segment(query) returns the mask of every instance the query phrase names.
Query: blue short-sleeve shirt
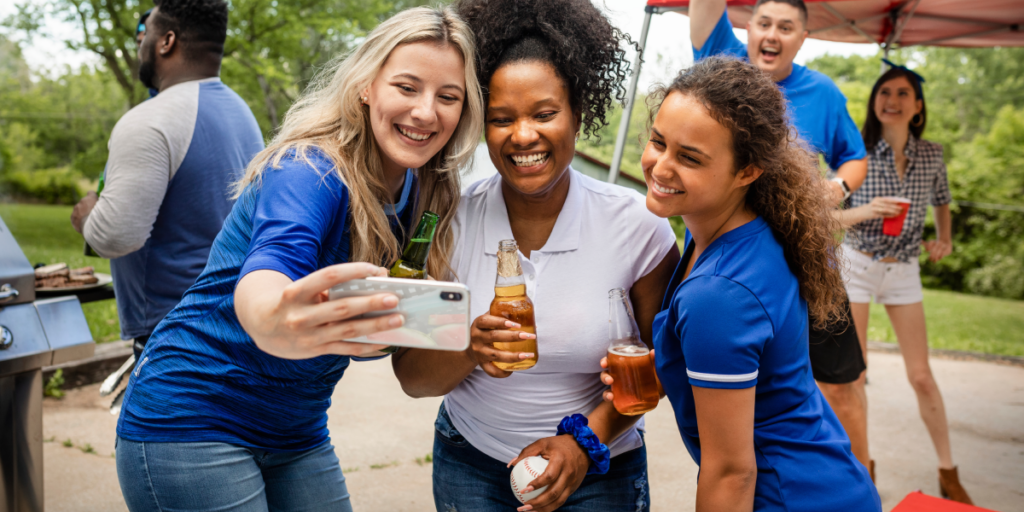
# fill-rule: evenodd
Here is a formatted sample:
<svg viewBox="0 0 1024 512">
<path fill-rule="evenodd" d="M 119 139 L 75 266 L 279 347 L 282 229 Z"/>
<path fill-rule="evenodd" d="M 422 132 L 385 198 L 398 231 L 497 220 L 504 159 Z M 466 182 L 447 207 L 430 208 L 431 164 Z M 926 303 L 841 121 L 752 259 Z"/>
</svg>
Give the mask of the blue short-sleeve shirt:
<svg viewBox="0 0 1024 512">
<path fill-rule="evenodd" d="M 863 140 L 846 107 L 846 98 L 830 78 L 819 72 L 794 63 L 792 73 L 778 84 L 786 99 L 791 121 L 800 135 L 814 151 L 823 154 L 828 165 L 835 170 L 845 162 L 866 158 L 866 152 Z M 701 49 L 693 49 L 694 61 L 715 55 L 727 55 L 749 61 L 746 45 L 735 36 L 726 11 Z"/>
<path fill-rule="evenodd" d="M 135 442 L 221 442 L 273 451 L 293 451 L 310 449 L 328 441 L 327 412 L 335 386 L 350 363 L 350 357 L 329 355 L 302 360 L 283 360 L 260 350 L 239 323 L 234 306 L 234 291 L 239 278 L 254 270 L 274 270 L 296 280 L 322 268 L 350 260 L 349 191 L 338 176 L 330 159 L 316 149 L 308 151 L 309 163 L 290 154 L 283 158 L 278 169 L 267 169 L 259 181 L 248 186 L 239 197 L 214 243 L 205 269 L 180 302 L 155 329 L 131 377 L 117 429 L 118 436 Z M 396 214 L 391 225 L 397 238 L 408 232 L 416 188 L 413 172 L 408 170 L 400 202 L 389 209 Z"/>
<path fill-rule="evenodd" d="M 687 251 L 678 266 L 653 328 L 657 371 L 675 413 L 683 442 L 696 463 L 701 464 L 701 446 L 692 387 L 742 389 L 755 387 L 754 446 L 758 471 L 754 511 L 803 511 L 832 510 L 879 512 L 881 502 L 865 468 L 853 457 L 846 433 L 813 381 L 809 359 L 807 304 L 800 296 L 797 279 L 789 269 L 781 247 L 767 223 L 760 217 L 719 237 L 699 256 L 686 280 L 681 279 L 693 251 L 690 233 L 686 234 Z"/>
</svg>

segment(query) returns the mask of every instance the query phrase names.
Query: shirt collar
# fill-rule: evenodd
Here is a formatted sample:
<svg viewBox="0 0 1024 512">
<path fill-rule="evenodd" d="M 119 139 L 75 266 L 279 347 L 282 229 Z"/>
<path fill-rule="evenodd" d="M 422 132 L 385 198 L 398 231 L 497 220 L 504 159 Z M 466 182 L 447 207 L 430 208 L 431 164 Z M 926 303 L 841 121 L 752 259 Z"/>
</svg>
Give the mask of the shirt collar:
<svg viewBox="0 0 1024 512">
<path fill-rule="evenodd" d="M 568 194 L 550 235 L 545 244 L 538 252 L 549 253 L 570 251 L 578 249 L 582 220 L 583 192 L 578 173 L 570 166 L 568 170 L 570 182 Z M 502 180 L 500 176 L 489 184 L 485 193 L 485 216 L 484 221 L 485 253 L 496 255 L 500 241 L 513 238 L 501 186 Z"/>
<path fill-rule="evenodd" d="M 412 186 L 413 178 L 412 169 L 407 169 L 404 183 L 399 202 L 395 204 L 384 204 L 383 208 L 386 215 L 391 216 L 397 215 L 404 210 L 408 202 Z"/>
<path fill-rule="evenodd" d="M 909 157 L 915 155 L 918 142 L 918 139 L 911 133 L 909 135 L 907 144 L 904 151 L 904 155 Z M 884 138 L 880 137 L 874 149 L 875 153 L 878 155 L 882 155 L 886 151 L 892 149 Z"/>
</svg>

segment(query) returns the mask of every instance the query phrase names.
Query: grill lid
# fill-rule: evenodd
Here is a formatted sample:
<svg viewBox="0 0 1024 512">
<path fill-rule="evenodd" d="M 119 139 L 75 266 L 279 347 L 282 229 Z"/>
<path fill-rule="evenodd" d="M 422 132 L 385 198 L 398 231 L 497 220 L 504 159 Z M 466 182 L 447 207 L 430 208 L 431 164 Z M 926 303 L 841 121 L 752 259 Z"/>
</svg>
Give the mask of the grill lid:
<svg viewBox="0 0 1024 512">
<path fill-rule="evenodd" d="M 34 270 L 6 225 L 0 217 L 0 308 L 10 305 L 33 302 L 35 298 L 35 287 Z"/>
</svg>

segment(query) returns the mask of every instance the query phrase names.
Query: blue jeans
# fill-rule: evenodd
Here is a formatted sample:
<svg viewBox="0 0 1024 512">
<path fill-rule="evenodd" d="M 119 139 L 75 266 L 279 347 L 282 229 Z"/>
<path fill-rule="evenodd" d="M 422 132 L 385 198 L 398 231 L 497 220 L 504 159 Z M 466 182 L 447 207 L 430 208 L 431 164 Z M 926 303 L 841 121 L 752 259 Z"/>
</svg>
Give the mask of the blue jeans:
<svg viewBox="0 0 1024 512">
<path fill-rule="evenodd" d="M 287 511 L 291 512 L 310 511 L 351 512 L 352 508 L 343 474 L 331 443 L 327 442 L 310 450 L 299 452 L 273 452 L 216 442 L 172 443 L 141 443 L 118 438 L 116 446 L 117 473 L 123 495 L 130 512 L 211 511 L 252 512 Z"/>
<path fill-rule="evenodd" d="M 435 438 L 433 452 L 433 491 L 436 510 L 440 512 L 470 512 L 513 511 L 522 505 L 516 498 L 510 487 L 510 468 L 475 448 L 456 430 L 442 404 L 435 425 Z M 558 510 L 562 512 L 617 512 L 648 511 L 651 506 L 646 472 L 647 466 L 646 450 L 643 446 L 612 458 L 609 472 L 604 475 L 587 475 L 580 486 Z"/>
</svg>

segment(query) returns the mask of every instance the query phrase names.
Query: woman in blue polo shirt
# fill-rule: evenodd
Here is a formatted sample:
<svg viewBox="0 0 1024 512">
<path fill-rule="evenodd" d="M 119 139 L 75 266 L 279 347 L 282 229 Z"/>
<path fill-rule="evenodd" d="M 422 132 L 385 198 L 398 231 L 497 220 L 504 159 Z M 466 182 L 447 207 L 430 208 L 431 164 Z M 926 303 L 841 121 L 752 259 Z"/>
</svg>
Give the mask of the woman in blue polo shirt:
<svg viewBox="0 0 1024 512">
<path fill-rule="evenodd" d="M 653 327 L 657 372 L 674 409 L 684 443 L 700 469 L 695 510 L 880 511 L 880 500 L 865 468 L 853 457 L 847 436 L 814 382 L 808 356 L 808 313 L 825 323 L 842 313 L 843 291 L 827 185 L 818 173 L 813 156 L 788 128 L 783 97 L 768 77 L 749 64 L 729 58 L 712 57 L 695 64 L 660 91 L 661 101 L 641 163 L 648 183 L 647 208 L 660 217 L 681 215 L 687 226 L 686 247 Z"/>
<path fill-rule="evenodd" d="M 401 326 L 401 316 L 354 320 L 362 312 L 393 308 L 398 298 L 389 294 L 324 303 L 326 292 L 333 284 L 384 272 L 377 265 L 395 261 L 413 220 L 425 209 L 438 213 L 441 219 L 429 262 L 429 273 L 445 277 L 452 240 L 450 226 L 459 198 L 458 170 L 473 154 L 481 131 L 483 102 L 475 72 L 473 34 L 451 9 L 418 8 L 405 11 L 380 24 L 352 54 L 329 65 L 289 111 L 278 134 L 249 165 L 234 206 L 212 248 L 205 270 L 153 333 L 131 377 L 117 429 L 117 469 L 122 491 L 130 511 L 352 511 L 344 477 L 325 425 L 333 391 L 353 357 L 381 348 L 342 340 Z"/>
</svg>

